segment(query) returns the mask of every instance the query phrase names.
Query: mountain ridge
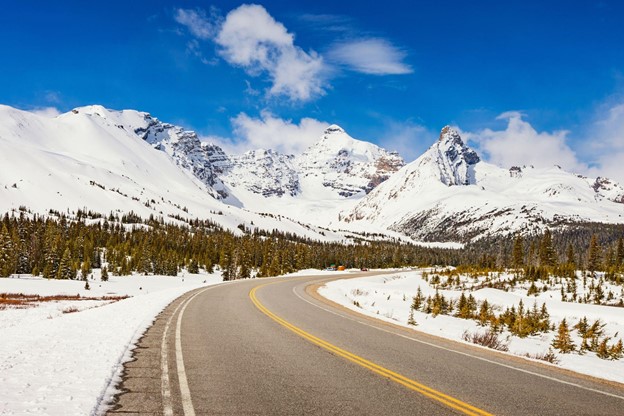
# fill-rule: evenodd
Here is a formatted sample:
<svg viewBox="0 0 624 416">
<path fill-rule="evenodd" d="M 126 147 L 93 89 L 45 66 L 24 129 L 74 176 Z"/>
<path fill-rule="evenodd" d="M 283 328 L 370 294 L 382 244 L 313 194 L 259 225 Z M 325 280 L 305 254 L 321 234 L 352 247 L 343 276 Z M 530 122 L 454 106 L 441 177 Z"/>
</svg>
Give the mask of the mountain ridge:
<svg viewBox="0 0 624 416">
<path fill-rule="evenodd" d="M 101 206 L 107 211 L 133 208 L 144 214 L 209 216 L 218 211 L 232 211 L 230 225 L 236 221 L 249 223 L 253 212 L 263 212 L 293 219 L 296 223 L 362 232 L 384 232 L 406 235 L 415 240 L 466 241 L 493 234 L 533 233 L 575 222 L 589 221 L 624 223 L 624 188 L 608 178 L 591 178 L 566 172 L 556 167 L 515 166 L 505 169 L 486 162 L 463 141 L 458 131 L 448 125 L 443 128 L 437 141 L 416 160 L 408 164 L 396 153 L 350 136 L 338 125 L 329 125 L 318 140 L 299 155 L 285 155 L 270 149 L 257 149 L 238 155 L 228 155 L 218 144 L 203 142 L 195 132 L 161 121 L 147 113 L 134 110 L 116 111 L 96 105 L 77 108 L 54 119 L 0 105 L 0 160 L 6 168 L 0 176 L 0 188 L 5 210 L 17 208 L 17 204 L 36 207 L 41 210 Z M 22 166 L 28 166 L 29 174 L 20 176 Z M 45 201 L 53 206 L 42 206 Z"/>
</svg>

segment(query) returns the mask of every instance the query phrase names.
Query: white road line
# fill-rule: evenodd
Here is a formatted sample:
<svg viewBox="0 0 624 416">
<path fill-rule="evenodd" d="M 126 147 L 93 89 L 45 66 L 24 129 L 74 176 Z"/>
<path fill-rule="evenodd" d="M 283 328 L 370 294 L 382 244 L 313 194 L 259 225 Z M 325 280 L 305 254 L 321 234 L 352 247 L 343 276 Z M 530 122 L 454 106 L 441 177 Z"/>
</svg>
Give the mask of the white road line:
<svg viewBox="0 0 624 416">
<path fill-rule="evenodd" d="M 581 385 L 531 371 L 517 367 L 467 353 L 438 345 L 401 334 L 364 322 L 352 317 L 344 315 L 314 303 L 303 297 L 296 291 L 296 286 L 292 290 L 297 297 L 311 305 L 342 318 L 347 319 L 377 330 L 388 333 L 416 342 L 442 350 L 465 356 L 510 369 L 525 373 L 552 381 L 611 397 L 624 400 L 624 396 L 619 395 L 587 387 Z"/>
<path fill-rule="evenodd" d="M 228 282 L 210 286 L 198 292 L 178 305 L 168 320 L 164 330 L 161 347 L 161 392 L 163 400 L 163 414 L 166 416 L 174 416 L 171 388 L 168 365 L 168 343 L 167 343 L 169 328 L 172 321 L 177 312 L 182 308 L 177 320 L 175 341 L 176 347 L 176 364 L 183 408 L 184 415 L 189 416 L 194 416 L 195 414 L 188 385 L 181 346 L 181 322 L 184 311 L 189 303 L 197 296 L 208 290 L 234 282 Z"/>
<path fill-rule="evenodd" d="M 166 416 L 174 416 L 171 394 L 170 381 L 168 365 L 168 357 L 167 339 L 170 325 L 174 316 L 181 307 L 182 303 L 180 303 L 169 318 L 166 324 L 163 334 L 161 346 L 161 391 L 163 402 L 163 414 Z"/>
</svg>

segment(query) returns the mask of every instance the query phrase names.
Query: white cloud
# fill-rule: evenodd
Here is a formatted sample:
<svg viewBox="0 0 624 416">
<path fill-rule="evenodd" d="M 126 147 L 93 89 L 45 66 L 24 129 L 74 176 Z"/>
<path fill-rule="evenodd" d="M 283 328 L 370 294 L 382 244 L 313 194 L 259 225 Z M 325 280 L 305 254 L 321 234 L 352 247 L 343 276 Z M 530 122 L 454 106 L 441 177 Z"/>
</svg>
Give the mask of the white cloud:
<svg viewBox="0 0 624 416">
<path fill-rule="evenodd" d="M 324 65 L 322 57 L 313 51 L 307 53 L 294 44 L 294 36 L 288 32 L 284 25 L 276 21 L 261 5 L 243 5 L 228 13 L 214 41 L 220 46 L 220 55 L 229 63 L 244 68 L 247 73 L 253 76 L 267 73 L 273 84 L 267 92 L 272 96 L 285 96 L 294 101 L 307 101 L 325 93 Z"/>
<path fill-rule="evenodd" d="M 368 38 L 336 43 L 329 49 L 328 56 L 332 63 L 328 63 L 323 56 L 312 50 L 306 51 L 295 44 L 295 37 L 282 23 L 275 20 L 262 5 L 244 4 L 229 12 L 225 18 L 218 18 L 214 10 L 209 18 L 201 11 L 185 9 L 178 9 L 174 17 L 177 22 L 185 26 L 196 39 L 214 41 L 218 48 L 218 54 L 229 64 L 243 68 L 248 75 L 256 77 L 266 76 L 271 85 L 265 90 L 268 97 L 282 96 L 294 101 L 305 102 L 324 95 L 330 86 L 328 80 L 338 65 L 357 72 L 376 75 L 407 74 L 413 72 L 412 68 L 403 62 L 406 52 L 382 38 Z M 347 23 L 349 18 L 329 15 L 305 15 L 300 19 L 314 25 L 321 21 L 325 23 Z M 194 43 L 187 45 L 189 53 L 204 59 Z"/>
<path fill-rule="evenodd" d="M 303 118 L 297 123 L 277 117 L 267 111 L 262 111 L 259 118 L 250 117 L 246 113 L 241 113 L 231 120 L 233 127 L 234 139 L 229 139 L 214 137 L 205 138 L 216 142 L 229 152 L 238 153 L 261 148 L 276 150 L 286 154 L 300 154 L 308 147 L 319 140 L 323 132 L 331 124 L 311 118 Z"/>
<path fill-rule="evenodd" d="M 586 150 L 590 153 L 592 160 L 597 166 L 591 172 L 599 175 L 609 177 L 615 179 L 624 185 L 624 104 L 615 104 L 603 109 L 589 130 L 590 137 L 587 141 Z"/>
<path fill-rule="evenodd" d="M 210 19 L 208 19 L 204 12 L 200 10 L 182 9 L 177 9 L 174 17 L 175 21 L 184 26 L 197 38 L 206 40 L 212 38 L 216 33 L 216 24 Z"/>
<path fill-rule="evenodd" d="M 575 152 L 570 147 L 567 142 L 568 131 L 538 132 L 529 123 L 522 119 L 523 114 L 519 112 L 507 112 L 500 115 L 497 119 L 507 119 L 507 127 L 503 130 L 484 129 L 476 133 L 463 132 L 463 137 L 476 143 L 488 161 L 503 167 L 509 167 L 515 165 L 533 165 L 543 167 L 558 165 L 569 171 L 580 173 L 585 173 L 588 169 L 586 164 L 580 162 Z"/>
<path fill-rule="evenodd" d="M 29 110 L 29 111 L 40 116 L 51 118 L 57 117 L 57 116 L 61 114 L 61 112 L 55 107 L 38 107 L 34 108 Z"/>
<path fill-rule="evenodd" d="M 330 60 L 358 72 L 376 75 L 385 75 L 408 74 L 413 72 L 412 68 L 403 62 L 406 56 L 405 52 L 384 39 L 378 38 L 369 38 L 342 42 L 333 45 L 327 55 Z"/>
</svg>

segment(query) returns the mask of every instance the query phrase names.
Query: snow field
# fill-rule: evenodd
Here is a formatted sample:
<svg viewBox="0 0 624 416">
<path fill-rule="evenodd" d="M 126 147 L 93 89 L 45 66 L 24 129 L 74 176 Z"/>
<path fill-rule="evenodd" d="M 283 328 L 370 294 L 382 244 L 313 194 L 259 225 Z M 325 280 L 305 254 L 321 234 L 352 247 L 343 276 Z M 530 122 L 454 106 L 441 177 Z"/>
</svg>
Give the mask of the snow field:
<svg viewBox="0 0 624 416">
<path fill-rule="evenodd" d="M 177 276 L 110 276 L 108 282 L 99 282 L 99 270 L 95 270 L 95 280 L 90 280 L 91 290 L 85 290 L 83 281 L 59 281 L 27 276 L 0 279 L 0 293 L 17 293 L 47 295 L 80 295 L 84 297 L 93 297 L 127 295 L 131 297 L 116 302 L 102 301 L 75 301 L 43 302 L 34 307 L 21 309 L 9 308 L 0 311 L 0 386 L 0 415 L 82 415 L 97 414 L 102 410 L 100 406 L 113 396 L 115 384 L 119 381 L 124 362 L 130 359 L 131 350 L 142 335 L 151 325 L 154 319 L 171 301 L 190 290 L 222 282 L 219 274 L 205 274 Z M 77 313 L 62 313 L 69 308 L 78 308 Z"/>
<path fill-rule="evenodd" d="M 489 327 L 483 327 L 473 320 L 467 320 L 448 315 L 433 316 L 419 311 L 414 311 L 413 315 L 417 325 L 414 327 L 407 324 L 413 299 L 419 286 L 424 297 L 435 295 L 436 289 L 425 280 L 423 273 L 431 270 L 423 270 L 399 272 L 393 275 L 377 276 L 333 281 L 320 288 L 319 293 L 326 298 L 358 312 L 433 335 L 462 342 L 464 333 L 486 333 Z M 470 292 L 478 302 L 486 300 L 493 306 L 497 315 L 513 305 L 517 308 L 521 299 L 526 310 L 532 308 L 536 301 L 538 309 L 545 302 L 550 318 L 550 322 L 556 326 L 565 318 L 572 331 L 572 338 L 577 347 L 581 344 L 581 338 L 572 327 L 585 315 L 590 323 L 599 318 L 605 325 L 605 336 L 611 337 L 610 344 L 624 337 L 624 308 L 561 301 L 560 287 L 556 286 L 536 296 L 527 296 L 525 287 L 507 291 L 490 288 L 485 288 L 472 291 L 465 291 L 466 297 Z M 624 358 L 616 361 L 599 359 L 594 352 L 562 354 L 555 350 L 558 362 L 557 366 L 581 373 L 618 382 L 624 383 Z M 523 338 L 513 336 L 505 329 L 499 337 L 508 344 L 510 354 L 521 356 L 547 353 L 557 332 L 557 330 Z M 439 293 L 450 299 L 457 301 L 461 294 L 461 290 L 447 290 L 440 289 Z M 474 278 L 462 275 L 461 280 L 467 282 L 474 282 Z"/>
</svg>

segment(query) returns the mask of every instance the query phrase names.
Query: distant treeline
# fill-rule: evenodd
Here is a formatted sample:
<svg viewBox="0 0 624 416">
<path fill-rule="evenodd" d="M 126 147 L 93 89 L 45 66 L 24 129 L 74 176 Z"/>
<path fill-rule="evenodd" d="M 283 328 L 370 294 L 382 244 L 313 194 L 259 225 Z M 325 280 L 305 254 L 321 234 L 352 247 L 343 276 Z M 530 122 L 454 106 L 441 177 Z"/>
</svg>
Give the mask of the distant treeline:
<svg viewBox="0 0 624 416">
<path fill-rule="evenodd" d="M 333 264 L 359 268 L 381 268 L 411 266 L 468 265 L 491 269 L 506 268 L 544 269 L 565 265 L 570 268 L 604 270 L 621 268 L 624 262 L 623 227 L 598 224 L 583 224 L 552 236 L 550 231 L 541 236 L 484 239 L 460 249 L 429 248 L 406 243 L 359 240 L 349 243 L 315 241 L 277 230 L 269 231 L 239 227 L 241 232 L 236 234 L 223 229 L 211 221 L 194 220 L 175 224 L 152 218 L 144 221 L 130 214 L 116 216 L 76 215 L 70 218 L 60 213 L 46 217 L 20 212 L 16 214 L 5 214 L 0 223 L 0 276 L 8 276 L 15 273 L 41 275 L 47 278 L 64 279 L 86 278 L 93 268 L 105 266 L 106 274 L 125 275 L 132 273 L 175 275 L 183 269 L 195 274 L 201 268 L 211 272 L 218 265 L 225 279 L 248 278 L 255 271 L 259 277 L 277 275 L 308 268 L 323 268 Z"/>
</svg>

